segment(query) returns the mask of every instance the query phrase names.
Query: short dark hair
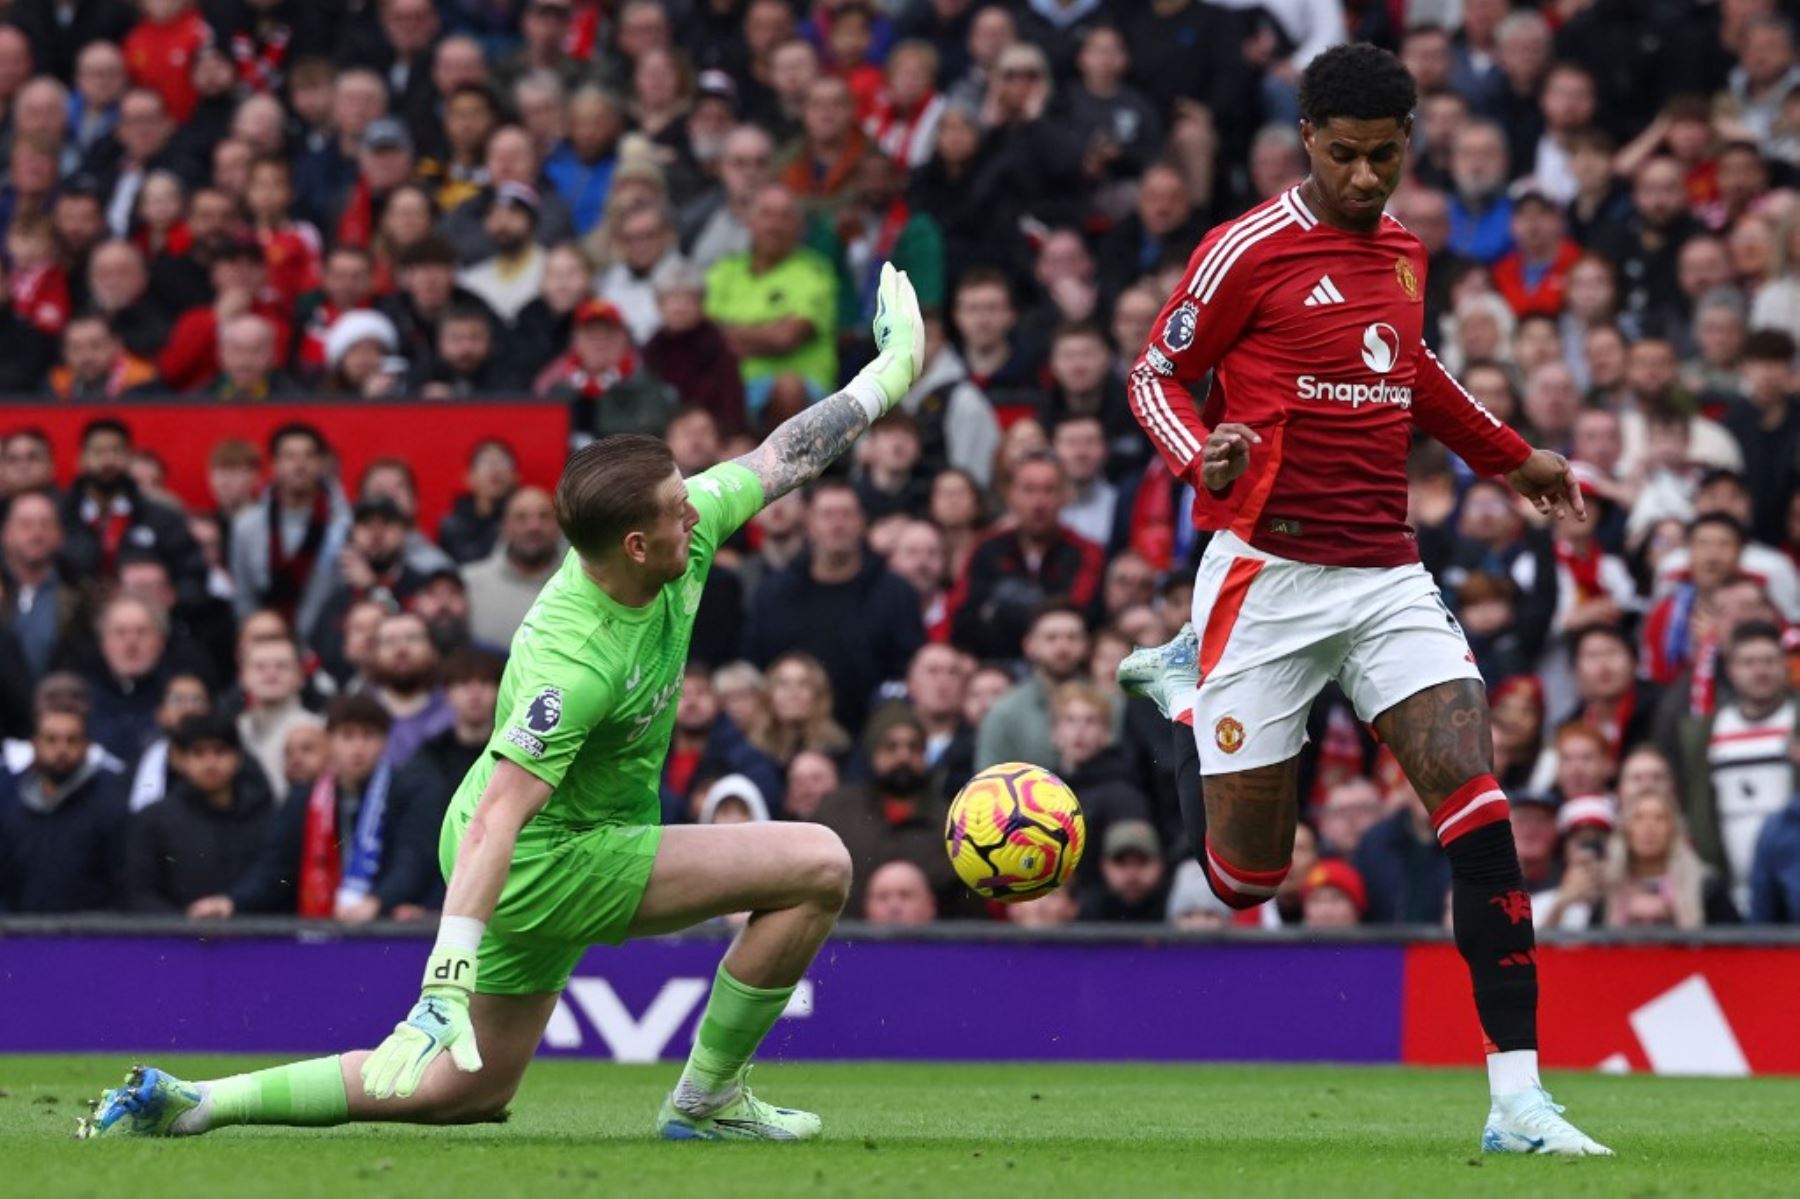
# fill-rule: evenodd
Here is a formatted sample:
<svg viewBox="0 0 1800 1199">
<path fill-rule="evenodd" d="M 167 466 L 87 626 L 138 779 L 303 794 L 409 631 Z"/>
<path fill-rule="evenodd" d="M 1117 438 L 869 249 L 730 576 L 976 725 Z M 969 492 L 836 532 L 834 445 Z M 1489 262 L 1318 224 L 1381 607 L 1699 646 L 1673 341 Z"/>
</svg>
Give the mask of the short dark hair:
<svg viewBox="0 0 1800 1199">
<path fill-rule="evenodd" d="M 415 243 L 400 248 L 395 255 L 395 266 L 399 270 L 420 266 L 441 266 L 452 269 L 458 264 L 454 247 L 442 235 L 430 234 Z"/>
<path fill-rule="evenodd" d="M 180 720 L 171 734 L 171 744 L 174 749 L 189 753 L 203 744 L 215 744 L 237 753 L 242 753 L 242 744 L 234 719 L 226 714 L 215 712 L 185 716 Z"/>
<path fill-rule="evenodd" d="M 390 731 L 393 723 L 391 714 L 372 696 L 360 692 L 338 697 L 328 707 L 326 713 L 326 727 L 328 732 L 334 732 L 347 727 L 355 727 L 376 731 L 385 737 Z"/>
<path fill-rule="evenodd" d="M 1411 74 L 1394 54 L 1368 43 L 1345 43 L 1330 48 L 1313 59 L 1303 71 L 1299 89 L 1299 106 L 1306 120 L 1317 129 L 1336 116 L 1364 120 L 1392 119 L 1402 123 L 1410 117 L 1417 103 L 1417 86 Z"/>
<path fill-rule="evenodd" d="M 130 429 L 122 420 L 110 417 L 101 417 L 90 421 L 83 426 L 79 443 L 84 450 L 95 436 L 108 433 L 117 435 L 123 439 L 128 447 L 132 445 L 133 441 Z"/>
<path fill-rule="evenodd" d="M 1774 624 L 1766 621 L 1752 620 L 1738 626 L 1731 634 L 1727 646 L 1727 656 L 1731 656 L 1740 646 L 1756 641 L 1772 641 L 1778 646 L 1783 644 L 1783 635 L 1781 629 Z"/>
<path fill-rule="evenodd" d="M 1014 299 L 1012 285 L 1006 275 L 998 269 L 990 267 L 972 267 L 963 273 L 955 288 L 955 295 L 959 296 L 963 293 L 974 288 L 984 286 L 996 286 L 1002 289 L 1011 303 Z"/>
<path fill-rule="evenodd" d="M 445 687 L 467 682 L 486 682 L 498 685 L 504 673 L 505 659 L 499 654 L 492 651 L 473 647 L 464 647 L 453 651 L 445 657 L 438 671 L 438 682 Z"/>
<path fill-rule="evenodd" d="M 301 437 L 310 441 L 314 449 L 322 455 L 330 455 L 330 446 L 323 433 L 314 425 L 302 422 L 291 422 L 278 427 L 268 436 L 268 454 L 272 458 L 276 455 L 282 442 L 291 437 Z"/>
<path fill-rule="evenodd" d="M 1734 517 L 1724 512 L 1709 512 L 1696 517 L 1689 523 L 1687 531 L 1689 536 L 1705 526 L 1715 526 L 1724 528 L 1732 533 L 1741 546 L 1749 541 L 1748 531 L 1743 524 Z"/>
<path fill-rule="evenodd" d="M 1634 640 L 1617 626 L 1608 624 L 1595 624 L 1581 628 L 1570 636 L 1568 646 L 1570 661 L 1573 662 L 1579 655 L 1583 646 L 1590 640 L 1596 637 L 1614 641 L 1626 651 L 1635 662 L 1638 656 L 1638 647 Z"/>
<path fill-rule="evenodd" d="M 1064 614 L 1072 616 L 1086 629 L 1086 619 L 1080 607 L 1065 597 L 1056 596 L 1042 601 L 1032 609 L 1026 632 L 1034 631 L 1040 623 L 1051 617 Z"/>
<path fill-rule="evenodd" d="M 1111 343 L 1104 330 L 1093 320 L 1079 319 L 1065 321 L 1058 325 L 1053 332 L 1051 340 L 1052 346 L 1067 339 L 1082 337 L 1088 337 L 1099 341 L 1110 349 Z"/>
<path fill-rule="evenodd" d="M 1748 361 L 1779 361 L 1783 363 L 1791 363 L 1795 355 L 1796 345 L 1794 338 L 1787 331 L 1771 328 L 1759 328 L 1750 332 L 1744 342 L 1743 357 Z"/>
<path fill-rule="evenodd" d="M 677 469 L 671 448 L 660 439 L 634 434 L 615 434 L 594 442 L 571 454 L 554 494 L 554 512 L 565 539 L 583 558 L 594 559 L 613 547 L 626 533 L 653 520 L 657 510 L 657 487 Z"/>
<path fill-rule="evenodd" d="M 479 323 L 492 332 L 493 320 L 489 310 L 474 300 L 452 299 L 447 306 L 440 323 L 440 328 L 454 322 Z"/>
</svg>

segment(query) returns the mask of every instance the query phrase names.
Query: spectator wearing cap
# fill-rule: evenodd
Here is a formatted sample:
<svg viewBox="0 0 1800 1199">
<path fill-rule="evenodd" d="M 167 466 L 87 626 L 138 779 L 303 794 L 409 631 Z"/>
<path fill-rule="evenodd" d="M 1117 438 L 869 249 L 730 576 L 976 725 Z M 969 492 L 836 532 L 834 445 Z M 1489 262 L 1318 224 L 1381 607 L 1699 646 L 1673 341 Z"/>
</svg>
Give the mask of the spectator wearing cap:
<svg viewBox="0 0 1800 1199">
<path fill-rule="evenodd" d="M 893 860 L 877 866 L 871 874 L 866 890 L 862 918 L 870 924 L 894 927 L 917 927 L 931 924 L 937 917 L 937 903 L 925 873 L 916 863 L 903 860 Z"/>
<path fill-rule="evenodd" d="M 1728 881 L 1739 908 L 1749 907 L 1750 881 L 1755 848 L 1765 822 L 1786 807 L 1794 793 L 1796 780 L 1789 754 L 1800 723 L 1779 627 L 1755 620 L 1735 628 L 1724 647 L 1722 672 L 1731 694 L 1711 715 L 1688 715 L 1679 726 L 1677 766 L 1682 783 L 1682 802 L 1695 850 Z"/>
<path fill-rule="evenodd" d="M 277 333 L 271 322 L 256 314 L 246 313 L 232 318 L 221 326 L 218 336 L 219 371 L 202 393 L 215 400 L 239 402 L 268 400 L 297 394 L 301 389 L 286 373 L 278 369 Z"/>
<path fill-rule="evenodd" d="M 371 309 L 356 309 L 344 313 L 335 320 L 326 334 L 323 347 L 324 387 L 328 393 L 347 396 L 378 397 L 397 394 L 405 384 L 408 374 L 405 359 L 397 357 L 399 337 L 393 323 L 386 315 Z"/>
<path fill-rule="evenodd" d="M 677 152 L 688 169 L 677 173 L 683 184 L 675 197 L 678 208 L 683 209 L 717 187 L 725 141 L 739 118 L 738 89 L 730 74 L 717 68 L 701 70 L 697 79 L 690 107 L 677 140 Z"/>
<path fill-rule="evenodd" d="M 400 607 L 422 583 L 426 574 L 408 563 L 404 550 L 411 527 L 410 517 L 392 497 L 384 496 L 365 496 L 355 504 L 348 536 L 337 562 L 337 582 L 326 599 L 314 624 L 305 630 L 307 640 L 327 662 L 335 665 L 341 658 L 341 627 L 348 610 L 361 600 L 372 599 L 391 610 Z"/>
<path fill-rule="evenodd" d="M 1308 928 L 1338 928 L 1353 927 L 1363 922 L 1369 908 L 1367 894 L 1363 879 L 1354 866 L 1340 859 L 1321 859 L 1312 866 L 1301 883 L 1302 925 Z"/>
<path fill-rule="evenodd" d="M 332 244 L 368 246 L 374 241 L 388 199 L 413 178 L 416 162 L 413 138 L 405 124 L 396 117 L 380 116 L 368 122 L 358 142 L 353 182 L 337 198 L 333 209 L 325 214 Z"/>
<path fill-rule="evenodd" d="M 675 269 L 681 262 L 670 212 L 661 206 L 645 205 L 623 215 L 617 230 L 618 258 L 599 277 L 595 291 L 599 298 L 617 306 L 636 345 L 645 345 L 662 325 L 654 281 L 660 271 Z"/>
<path fill-rule="evenodd" d="M 127 350 L 102 315 L 95 313 L 77 314 L 63 330 L 61 363 L 50 370 L 49 387 L 58 399 L 90 402 L 115 400 L 127 396 L 141 396 L 159 391 L 159 379 L 154 365 Z"/>
<path fill-rule="evenodd" d="M 1796 343 L 1788 331 L 1758 328 L 1747 337 L 1741 368 L 1741 394 L 1727 409 L 1722 421 L 1741 446 L 1744 459 L 1744 482 L 1752 502 L 1751 527 L 1755 541 L 1776 546 L 1786 540 L 1788 500 L 1800 490 L 1800 400 L 1793 368 Z"/>
<path fill-rule="evenodd" d="M 1532 895 L 1533 922 L 1536 928 L 1584 929 L 1604 924 L 1609 844 L 1617 825 L 1615 802 L 1610 795 L 1579 796 L 1565 801 L 1556 814 L 1562 870 L 1558 887 Z"/>
<path fill-rule="evenodd" d="M 905 704 L 889 704 L 871 715 L 862 739 L 870 770 L 867 781 L 845 784 L 825 797 L 815 818 L 841 837 L 854 865 L 853 886 L 846 908 L 861 912 L 873 872 L 878 865 L 896 859 L 911 862 L 924 871 L 942 912 L 964 914 L 972 906 L 966 890 L 957 878 L 942 847 L 947 803 L 931 786 L 924 759 L 925 731 Z"/>
<path fill-rule="evenodd" d="M 672 388 L 642 366 L 619 307 L 606 300 L 589 300 L 576 307 L 569 350 L 540 373 L 533 389 L 537 395 L 571 404 L 571 436 L 579 443 L 622 432 L 661 437 L 678 404 Z"/>
<path fill-rule="evenodd" d="M 676 257 L 657 269 L 652 278 L 657 315 L 657 330 L 643 346 L 644 366 L 674 389 L 686 404 L 698 406 L 710 414 L 722 436 L 731 436 L 745 429 L 744 385 L 737 357 L 720 327 L 707 317 L 704 307 L 705 277 L 693 263 Z"/>
<path fill-rule="evenodd" d="M 496 646 L 507 646 L 545 582 L 560 568 L 563 547 L 550 496 L 543 489 L 529 486 L 513 490 L 500 506 L 500 523 L 496 547 L 486 558 L 469 564 L 463 574 L 469 594 L 472 635 L 477 641 Z"/>
<path fill-rule="evenodd" d="M 468 199 L 444 217 L 438 228 L 455 249 L 458 262 L 467 266 L 492 257 L 497 249 L 487 228 L 488 211 L 499 201 L 501 185 L 512 184 L 528 187 L 536 196 L 535 239 L 543 247 L 558 244 L 576 237 L 570 205 L 541 168 L 538 151 L 529 133 L 515 125 L 504 125 L 488 138 L 484 164 L 490 181 L 489 187 Z"/>
<path fill-rule="evenodd" d="M 1081 920 L 1093 922 L 1160 923 L 1167 913 L 1169 888 L 1161 843 L 1154 826 L 1148 820 L 1127 818 L 1114 822 L 1096 842 L 1101 851 L 1097 881 L 1091 885 L 1084 882 L 1076 895 Z"/>
<path fill-rule="evenodd" d="M 275 809 L 270 784 L 262 769 L 245 755 L 233 722 L 223 715 L 189 715 L 175 725 L 169 750 L 170 785 L 166 797 L 133 816 L 126 833 L 123 872 L 123 904 L 129 911 L 155 913 L 184 913 L 196 900 L 227 890 L 253 866 Z"/>
<path fill-rule="evenodd" d="M 177 321 L 166 346 L 158 356 L 157 366 L 165 382 L 173 389 L 187 391 L 201 387 L 219 371 L 219 339 L 222 328 L 239 316 L 255 315 L 272 325 L 278 362 L 290 342 L 290 315 L 268 287 L 266 263 L 261 247 L 249 235 L 232 235 L 217 249 L 209 270 L 215 300 L 189 309 Z"/>
<path fill-rule="evenodd" d="M 534 238 L 540 203 L 536 189 L 526 183 L 502 182 L 493 189 L 493 200 L 484 217 L 483 228 L 493 248 L 493 255 L 459 272 L 458 284 L 478 296 L 509 326 L 527 304 L 539 294 L 543 283 L 545 254 Z"/>
<path fill-rule="evenodd" d="M 1567 274 L 1582 252 L 1579 246 L 1566 236 L 1561 210 L 1536 179 L 1523 179 L 1514 184 L 1508 192 L 1511 203 L 1511 230 L 1514 248 L 1493 266 L 1495 288 L 1518 318 L 1538 314 L 1556 317 L 1562 312 Z"/>
<path fill-rule="evenodd" d="M 34 712 L 29 765 L 0 774 L 0 906 L 14 913 L 37 914 L 105 911 L 117 906 L 128 811 L 127 784 L 117 764 L 91 755 L 86 705 L 63 698 L 38 702 Z"/>
</svg>

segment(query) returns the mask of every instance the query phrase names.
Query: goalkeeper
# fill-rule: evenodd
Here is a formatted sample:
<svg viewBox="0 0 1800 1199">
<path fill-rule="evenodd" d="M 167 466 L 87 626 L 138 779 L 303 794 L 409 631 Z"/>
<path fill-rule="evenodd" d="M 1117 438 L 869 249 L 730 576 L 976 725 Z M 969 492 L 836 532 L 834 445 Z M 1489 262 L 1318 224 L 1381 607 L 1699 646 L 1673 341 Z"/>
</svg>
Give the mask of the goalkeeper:
<svg viewBox="0 0 1800 1199">
<path fill-rule="evenodd" d="M 782 424 L 755 451 L 684 481 L 664 442 L 626 435 L 604 439 L 570 457 L 556 492 L 556 514 L 572 549 L 514 636 L 488 752 L 469 772 L 451 802 L 439 846 L 450 888 L 418 1004 L 379 1047 L 193 1084 L 143 1066 L 98 1101 L 83 1135 L 185 1135 L 236 1124 L 334 1125 L 352 1121 L 473 1122 L 499 1117 L 519 1085 L 572 969 L 589 946 L 677 931 L 729 912 L 754 913 L 723 958 L 686 1067 L 656 1118 L 659 1133 L 669 1139 L 801 1140 L 818 1135 L 819 1117 L 759 1100 L 744 1084 L 749 1061 L 835 922 L 850 886 L 851 862 L 837 835 L 820 825 L 793 823 L 660 827 L 658 787 L 700 593 L 718 545 L 766 503 L 814 479 L 910 389 L 922 366 L 923 330 L 916 297 L 905 275 L 883 265 L 874 328 L 878 356 L 843 390 Z"/>
</svg>

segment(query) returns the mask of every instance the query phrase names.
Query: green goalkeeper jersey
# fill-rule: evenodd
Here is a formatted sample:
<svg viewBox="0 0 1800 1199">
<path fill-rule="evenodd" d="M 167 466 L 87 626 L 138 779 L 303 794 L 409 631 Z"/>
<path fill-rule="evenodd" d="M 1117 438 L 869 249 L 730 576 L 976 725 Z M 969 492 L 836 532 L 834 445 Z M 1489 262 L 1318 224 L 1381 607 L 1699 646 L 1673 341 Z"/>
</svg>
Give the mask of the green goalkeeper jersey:
<svg viewBox="0 0 1800 1199">
<path fill-rule="evenodd" d="M 724 463 L 688 480 L 689 498 L 698 513 L 685 573 L 664 587 L 653 602 L 641 608 L 624 607 L 603 592 L 584 574 L 578 554 L 571 550 L 556 574 L 546 583 L 512 639 L 509 659 L 499 688 L 495 729 L 484 755 L 468 772 L 451 802 L 449 818 L 466 823 L 492 775 L 497 757 L 505 757 L 554 788 L 553 795 L 533 823 L 572 827 L 660 824 L 659 789 L 695 618 L 705 580 L 719 544 L 761 508 L 764 496 L 757 476 L 735 463 Z"/>
</svg>

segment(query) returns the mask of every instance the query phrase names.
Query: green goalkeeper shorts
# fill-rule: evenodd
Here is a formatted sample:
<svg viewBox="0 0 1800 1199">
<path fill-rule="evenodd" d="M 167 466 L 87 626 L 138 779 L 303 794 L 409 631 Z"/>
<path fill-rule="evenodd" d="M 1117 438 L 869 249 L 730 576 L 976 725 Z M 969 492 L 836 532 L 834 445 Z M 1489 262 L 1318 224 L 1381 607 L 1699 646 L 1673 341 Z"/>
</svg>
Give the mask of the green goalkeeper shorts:
<svg viewBox="0 0 1800 1199">
<path fill-rule="evenodd" d="M 533 822 L 521 831 L 501 896 L 478 949 L 477 992 L 508 995 L 560 992 L 588 946 L 623 942 L 647 888 L 662 833 L 661 826 L 603 826 L 578 830 Z M 445 821 L 440 838 L 440 865 L 447 881 L 467 825 L 453 816 Z"/>
</svg>

